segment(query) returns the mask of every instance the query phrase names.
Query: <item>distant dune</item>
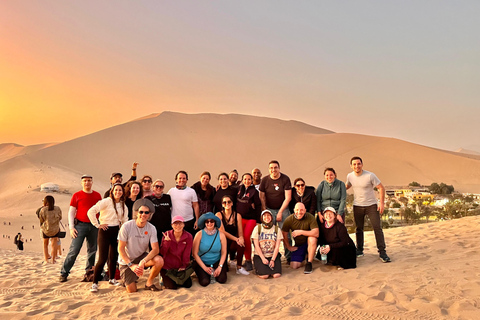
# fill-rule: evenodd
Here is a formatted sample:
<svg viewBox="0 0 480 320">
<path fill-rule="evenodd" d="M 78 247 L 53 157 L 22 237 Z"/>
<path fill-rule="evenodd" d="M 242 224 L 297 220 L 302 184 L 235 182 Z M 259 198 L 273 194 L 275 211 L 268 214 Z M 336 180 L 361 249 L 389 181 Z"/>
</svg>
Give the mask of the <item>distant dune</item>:
<svg viewBox="0 0 480 320">
<path fill-rule="evenodd" d="M 0 145 L 0 162 L 16 157 L 16 156 L 28 154 L 35 151 L 52 146 L 55 143 L 47 143 L 27 146 L 23 146 L 18 144 L 12 143 L 4 143 Z"/>
<path fill-rule="evenodd" d="M 455 150 L 455 152 L 467 154 L 472 155 L 480 156 L 480 153 L 472 150 L 462 148 L 458 148 L 460 149 Z"/>
</svg>

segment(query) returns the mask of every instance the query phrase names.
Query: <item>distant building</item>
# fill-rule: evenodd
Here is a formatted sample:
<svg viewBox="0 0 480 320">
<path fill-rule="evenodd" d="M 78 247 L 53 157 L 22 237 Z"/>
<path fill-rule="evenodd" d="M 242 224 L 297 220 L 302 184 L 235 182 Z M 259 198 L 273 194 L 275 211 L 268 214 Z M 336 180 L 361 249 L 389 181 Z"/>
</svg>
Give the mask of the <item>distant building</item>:
<svg viewBox="0 0 480 320">
<path fill-rule="evenodd" d="M 40 186 L 40 191 L 43 192 L 58 192 L 59 190 L 59 185 L 58 185 L 54 183 L 48 182 L 50 183 L 45 183 Z"/>
</svg>

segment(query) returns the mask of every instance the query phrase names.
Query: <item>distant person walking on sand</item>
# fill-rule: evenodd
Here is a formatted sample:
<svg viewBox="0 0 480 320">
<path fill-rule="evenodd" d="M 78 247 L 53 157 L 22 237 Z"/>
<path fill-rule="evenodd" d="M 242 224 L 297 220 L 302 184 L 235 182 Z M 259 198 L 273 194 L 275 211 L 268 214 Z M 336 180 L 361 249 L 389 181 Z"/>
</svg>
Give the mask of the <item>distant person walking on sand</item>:
<svg viewBox="0 0 480 320">
<path fill-rule="evenodd" d="M 125 189 L 126 184 L 130 181 L 135 181 L 137 177 L 136 172 L 136 171 L 138 164 L 137 162 L 134 162 L 132 166 L 132 173 L 130 179 L 126 182 L 122 184 L 123 180 L 123 176 L 121 173 L 117 172 L 112 173 L 110 180 L 111 186 L 112 188 L 114 184 L 120 183 Z M 111 188 L 104 193 L 104 198 L 108 198 L 109 197 Z"/>
<path fill-rule="evenodd" d="M 54 205 L 55 202 L 53 196 L 46 196 L 44 199 L 44 207 L 40 211 L 39 216 L 41 227 L 43 239 L 43 244 L 44 258 L 46 263 L 50 262 L 49 261 L 48 244 L 51 238 L 52 255 L 51 253 L 51 261 L 53 264 L 56 263 L 57 252 L 58 234 L 60 231 L 60 222 L 62 218 L 62 213 L 59 207 Z"/>
<path fill-rule="evenodd" d="M 87 245 L 87 257 L 85 271 L 89 270 L 94 266 L 97 247 L 97 242 L 98 230 L 91 223 L 87 215 L 89 209 L 102 199 L 101 194 L 93 190 L 92 191 L 93 179 L 91 175 L 83 175 L 81 178 L 82 189 L 74 194 L 71 199 L 68 217 L 70 233 L 72 239 L 70 247 L 61 269 L 60 282 L 65 282 L 73 266 L 85 240 Z"/>
<path fill-rule="evenodd" d="M 19 233 L 15 236 L 14 243 L 16 244 L 17 248 L 17 250 L 21 251 L 25 250 L 24 249 L 23 243 L 24 244 L 23 238 L 21 233 Z"/>
<path fill-rule="evenodd" d="M 353 171 L 347 175 L 346 189 L 353 188 L 354 196 L 354 200 L 353 207 L 355 224 L 356 224 L 357 257 L 363 256 L 364 244 L 364 227 L 365 215 L 368 215 L 372 226 L 374 230 L 379 255 L 382 262 L 390 262 L 391 260 L 386 253 L 386 247 L 380 217 L 383 213 L 384 209 L 385 193 L 385 189 L 381 182 L 374 173 L 363 170 L 363 162 L 360 157 L 356 156 L 351 159 L 350 164 Z M 380 194 L 380 200 L 378 204 L 374 191 L 375 186 Z"/>
</svg>

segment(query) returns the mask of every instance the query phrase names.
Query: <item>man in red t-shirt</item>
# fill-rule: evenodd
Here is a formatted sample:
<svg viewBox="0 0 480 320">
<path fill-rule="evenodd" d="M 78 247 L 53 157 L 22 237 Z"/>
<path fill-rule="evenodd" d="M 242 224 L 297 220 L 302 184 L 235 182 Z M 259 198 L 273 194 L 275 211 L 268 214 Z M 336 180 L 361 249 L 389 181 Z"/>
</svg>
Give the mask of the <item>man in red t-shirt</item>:
<svg viewBox="0 0 480 320">
<path fill-rule="evenodd" d="M 102 199 L 101 195 L 97 192 L 92 190 L 93 180 L 92 176 L 88 175 L 83 175 L 81 178 L 82 190 L 75 193 L 72 197 L 69 210 L 68 217 L 70 232 L 72 239 L 71 245 L 61 270 L 60 282 L 65 282 L 74 264 L 85 239 L 87 243 L 87 260 L 85 270 L 89 270 L 94 266 L 97 247 L 97 240 L 98 230 L 90 221 L 87 215 L 87 211 L 95 204 Z"/>
</svg>

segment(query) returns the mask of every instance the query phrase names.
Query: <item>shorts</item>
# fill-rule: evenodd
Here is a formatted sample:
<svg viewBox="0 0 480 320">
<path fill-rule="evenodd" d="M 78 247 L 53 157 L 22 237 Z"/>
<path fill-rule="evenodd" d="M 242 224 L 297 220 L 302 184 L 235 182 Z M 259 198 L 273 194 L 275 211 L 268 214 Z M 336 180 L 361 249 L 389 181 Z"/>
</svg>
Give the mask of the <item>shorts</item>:
<svg viewBox="0 0 480 320">
<path fill-rule="evenodd" d="M 45 235 L 42 231 L 42 235 L 43 239 L 55 238 L 58 237 L 58 236 L 60 232 L 60 230 L 58 233 L 53 236 L 49 236 Z"/>
<path fill-rule="evenodd" d="M 120 274 L 121 278 L 124 282 L 125 285 L 128 285 L 138 280 L 140 278 L 126 265 L 119 265 Z M 133 260 L 132 261 L 133 264 L 137 264 L 149 254 L 146 252 L 141 255 Z M 144 268 L 148 270 L 149 267 Z"/>
<path fill-rule="evenodd" d="M 298 249 L 295 251 L 291 251 L 291 261 L 294 262 L 303 262 L 305 259 L 308 249 L 308 242 L 305 243 L 297 247 Z"/>
</svg>

